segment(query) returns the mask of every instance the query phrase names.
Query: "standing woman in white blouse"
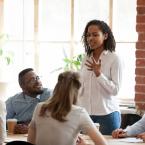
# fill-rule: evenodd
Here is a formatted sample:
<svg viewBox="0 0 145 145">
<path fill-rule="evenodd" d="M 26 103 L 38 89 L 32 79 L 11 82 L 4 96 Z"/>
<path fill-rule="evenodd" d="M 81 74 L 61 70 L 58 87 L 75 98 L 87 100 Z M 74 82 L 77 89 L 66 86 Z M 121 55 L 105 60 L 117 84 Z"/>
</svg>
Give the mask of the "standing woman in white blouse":
<svg viewBox="0 0 145 145">
<path fill-rule="evenodd" d="M 90 20 L 92 21 L 88 22 L 86 26 L 83 34 L 82 39 L 85 49 L 86 55 L 83 61 L 81 71 L 80 70 L 81 77 L 82 89 L 81 87 L 79 102 L 80 105 L 86 108 L 86 109 L 89 113 L 93 121 L 99 123 L 100 125 L 100 130 L 103 134 L 107 135 L 111 134 L 113 130 L 120 127 L 121 119 L 120 111 L 119 109 L 118 100 L 116 96 L 118 93 L 120 87 L 121 81 L 121 77 L 122 73 L 120 60 L 116 53 L 115 52 L 116 43 L 113 35 L 111 30 L 107 24 L 103 21 L 97 20 Z"/>
<path fill-rule="evenodd" d="M 0 100 L 0 145 L 2 145 L 3 144 L 6 137 L 6 108 L 5 103 Z"/>
</svg>

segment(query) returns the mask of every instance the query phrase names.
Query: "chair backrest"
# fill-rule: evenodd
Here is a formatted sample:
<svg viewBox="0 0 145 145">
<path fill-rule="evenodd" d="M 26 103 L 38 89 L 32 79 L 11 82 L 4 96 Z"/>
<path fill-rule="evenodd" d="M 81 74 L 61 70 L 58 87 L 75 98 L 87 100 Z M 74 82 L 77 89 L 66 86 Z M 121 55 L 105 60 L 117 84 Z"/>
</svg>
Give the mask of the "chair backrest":
<svg viewBox="0 0 145 145">
<path fill-rule="evenodd" d="M 25 141 L 12 141 L 10 142 L 9 142 L 5 145 L 34 145 L 30 143 Z"/>
</svg>

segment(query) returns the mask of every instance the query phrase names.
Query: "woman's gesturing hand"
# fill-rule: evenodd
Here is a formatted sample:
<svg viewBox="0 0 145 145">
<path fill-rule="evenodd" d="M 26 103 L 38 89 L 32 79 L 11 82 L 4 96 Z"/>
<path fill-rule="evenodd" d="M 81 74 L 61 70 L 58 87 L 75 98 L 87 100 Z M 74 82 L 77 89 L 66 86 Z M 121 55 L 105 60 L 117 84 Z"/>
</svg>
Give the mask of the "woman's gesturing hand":
<svg viewBox="0 0 145 145">
<path fill-rule="evenodd" d="M 98 63 L 97 64 L 94 58 L 92 57 L 91 56 L 92 61 L 88 60 L 87 61 L 85 64 L 88 68 L 89 71 L 94 71 L 95 75 L 98 77 L 101 73 L 101 61 L 100 59 Z"/>
</svg>

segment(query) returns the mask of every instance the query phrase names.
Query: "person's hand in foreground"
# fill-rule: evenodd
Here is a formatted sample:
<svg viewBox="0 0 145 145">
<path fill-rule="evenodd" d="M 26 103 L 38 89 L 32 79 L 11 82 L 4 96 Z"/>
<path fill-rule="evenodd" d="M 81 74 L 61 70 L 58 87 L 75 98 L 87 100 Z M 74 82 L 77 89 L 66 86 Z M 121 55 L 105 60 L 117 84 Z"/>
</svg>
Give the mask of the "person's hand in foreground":
<svg viewBox="0 0 145 145">
<path fill-rule="evenodd" d="M 79 136 L 78 137 L 76 144 L 77 145 L 87 145 L 84 140 L 84 139 Z"/>
<path fill-rule="evenodd" d="M 14 133 L 17 134 L 27 134 L 28 132 L 28 124 L 22 123 L 23 124 L 18 124 L 15 126 Z"/>
<path fill-rule="evenodd" d="M 145 131 L 144 133 L 139 134 L 138 133 L 137 138 L 143 139 L 144 143 L 145 141 Z"/>
<path fill-rule="evenodd" d="M 119 128 L 121 129 L 117 129 L 112 132 L 112 137 L 115 138 L 122 138 L 127 137 L 126 133 L 123 129 Z"/>
</svg>

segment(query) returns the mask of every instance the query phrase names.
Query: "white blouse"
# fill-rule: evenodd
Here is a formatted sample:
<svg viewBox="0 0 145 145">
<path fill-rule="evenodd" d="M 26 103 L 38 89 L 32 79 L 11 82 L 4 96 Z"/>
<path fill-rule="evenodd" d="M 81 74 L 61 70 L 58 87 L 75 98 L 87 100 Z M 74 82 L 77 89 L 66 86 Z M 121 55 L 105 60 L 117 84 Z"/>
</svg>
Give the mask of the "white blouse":
<svg viewBox="0 0 145 145">
<path fill-rule="evenodd" d="M 79 102 L 78 104 L 83 107 L 88 111 L 90 115 L 106 115 L 111 113 L 115 111 L 119 111 L 119 109 L 118 100 L 116 96 L 118 93 L 120 86 L 121 82 L 122 72 L 121 62 L 119 58 L 116 53 L 108 51 L 103 51 L 101 55 L 100 56 L 99 60 L 101 60 L 101 75 L 98 77 L 96 77 L 95 73 L 92 71 L 87 70 L 87 65 L 86 67 L 85 63 L 87 59 L 91 61 L 91 57 L 86 56 L 82 64 L 82 68 L 80 72 L 81 78 L 80 80 L 82 84 L 82 86 L 79 93 Z"/>
</svg>

